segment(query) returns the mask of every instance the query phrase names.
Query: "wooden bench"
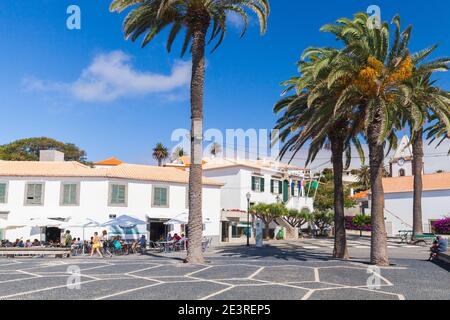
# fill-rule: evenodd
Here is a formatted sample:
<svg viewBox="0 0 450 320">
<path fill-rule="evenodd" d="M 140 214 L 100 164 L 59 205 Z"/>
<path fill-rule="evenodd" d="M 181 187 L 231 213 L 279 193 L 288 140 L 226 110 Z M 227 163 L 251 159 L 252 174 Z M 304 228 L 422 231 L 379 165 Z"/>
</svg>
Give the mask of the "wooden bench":
<svg viewBox="0 0 450 320">
<path fill-rule="evenodd" d="M 70 257 L 71 253 L 71 248 L 58 248 L 48 247 L 50 248 L 42 247 L 21 248 L 11 247 L 0 247 L 0 256 L 5 256 L 8 258 L 13 258 L 17 256 L 23 256 L 21 257 L 28 256 L 32 257 L 35 256 L 52 256 L 55 258 L 63 258 Z"/>
</svg>

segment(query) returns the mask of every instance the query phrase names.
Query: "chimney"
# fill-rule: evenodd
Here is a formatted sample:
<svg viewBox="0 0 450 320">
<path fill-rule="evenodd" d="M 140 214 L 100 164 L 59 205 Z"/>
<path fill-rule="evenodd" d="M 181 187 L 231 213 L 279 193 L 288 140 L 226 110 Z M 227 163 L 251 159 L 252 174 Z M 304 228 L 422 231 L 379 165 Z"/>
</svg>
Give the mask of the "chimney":
<svg viewBox="0 0 450 320">
<path fill-rule="evenodd" d="M 40 154 L 39 161 L 58 162 L 64 162 L 64 153 L 60 152 L 56 150 L 40 150 Z"/>
</svg>

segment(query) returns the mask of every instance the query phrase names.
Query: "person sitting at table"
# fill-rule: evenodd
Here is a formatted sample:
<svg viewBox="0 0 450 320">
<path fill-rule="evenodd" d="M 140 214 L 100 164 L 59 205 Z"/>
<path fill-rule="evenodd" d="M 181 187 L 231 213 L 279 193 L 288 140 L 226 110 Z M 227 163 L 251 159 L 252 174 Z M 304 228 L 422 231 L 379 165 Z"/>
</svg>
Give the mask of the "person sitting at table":
<svg viewBox="0 0 450 320">
<path fill-rule="evenodd" d="M 119 237 L 114 237 L 113 239 L 113 243 L 114 247 L 117 252 L 122 253 L 122 245 L 119 239 Z"/>
<path fill-rule="evenodd" d="M 72 242 L 72 237 L 70 233 L 70 230 L 66 230 L 65 234 L 64 235 L 62 240 L 62 244 L 64 247 L 68 247 L 71 246 Z"/>
<path fill-rule="evenodd" d="M 78 246 L 77 242 L 75 238 L 73 239 L 72 239 L 70 247 L 71 247 L 72 255 L 76 256 L 77 255 L 77 251 L 79 247 L 79 244 Z"/>
<path fill-rule="evenodd" d="M 171 234 L 172 233 L 168 233 L 166 240 L 167 242 L 168 240 L 168 242 L 173 240 L 173 238 Z"/>
<path fill-rule="evenodd" d="M 131 245 L 131 249 L 132 253 L 136 253 L 138 249 L 139 245 L 139 241 L 138 240 L 134 240 Z"/>
<path fill-rule="evenodd" d="M 184 250 L 186 250 L 188 245 L 188 239 L 183 232 L 181 235 L 181 240 L 179 242 L 183 247 Z"/>
<path fill-rule="evenodd" d="M 146 236 L 144 235 L 142 235 L 139 241 L 139 245 L 141 253 L 142 254 L 144 254 L 147 247 L 147 243 Z"/>
<path fill-rule="evenodd" d="M 34 239 L 32 243 L 32 246 L 35 247 L 42 245 L 41 244 L 39 240 L 38 239 Z"/>
<path fill-rule="evenodd" d="M 183 238 L 181 237 L 176 233 L 175 233 L 172 239 L 173 241 L 177 242 L 181 240 Z"/>
<path fill-rule="evenodd" d="M 6 240 L 3 245 L 5 247 L 12 247 L 15 245 L 13 243 L 8 240 Z"/>
</svg>

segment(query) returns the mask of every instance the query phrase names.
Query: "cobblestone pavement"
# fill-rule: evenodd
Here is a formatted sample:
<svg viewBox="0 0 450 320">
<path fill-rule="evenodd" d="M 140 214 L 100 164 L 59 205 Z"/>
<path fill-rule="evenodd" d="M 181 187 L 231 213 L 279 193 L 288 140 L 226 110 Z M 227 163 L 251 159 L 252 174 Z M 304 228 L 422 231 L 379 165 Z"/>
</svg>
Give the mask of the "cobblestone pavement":
<svg viewBox="0 0 450 320">
<path fill-rule="evenodd" d="M 9 259 L 0 258 L 0 299 L 151 299 L 183 299 L 194 300 L 223 299 L 246 300 L 286 299 L 290 300 L 329 299 L 363 300 L 368 299 L 450 299 L 450 278 L 447 266 L 426 262 L 427 248 L 390 244 L 391 267 L 373 268 L 367 264 L 368 252 L 366 240 L 352 240 L 349 244 L 349 250 L 353 260 L 347 261 L 332 260 L 331 256 L 332 240 L 309 239 L 299 241 L 272 243 L 262 249 L 235 245 L 219 247 L 207 253 L 205 265 L 186 265 L 181 263 L 181 254 L 114 257 L 110 259 L 79 257 L 61 260 L 37 258 Z"/>
</svg>

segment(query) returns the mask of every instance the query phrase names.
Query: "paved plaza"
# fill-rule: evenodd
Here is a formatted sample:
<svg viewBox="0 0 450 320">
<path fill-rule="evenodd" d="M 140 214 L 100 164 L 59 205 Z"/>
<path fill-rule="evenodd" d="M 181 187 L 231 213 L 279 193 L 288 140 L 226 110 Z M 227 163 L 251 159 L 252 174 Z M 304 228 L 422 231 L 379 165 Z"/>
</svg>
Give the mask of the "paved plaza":
<svg viewBox="0 0 450 320">
<path fill-rule="evenodd" d="M 373 270 L 367 263 L 370 249 L 368 239 L 349 240 L 349 249 L 352 260 L 345 262 L 331 259 L 332 240 L 309 239 L 296 241 L 274 242 L 261 249 L 239 245 L 230 245 L 214 248 L 207 253 L 205 265 L 186 265 L 181 262 L 183 256 L 179 254 L 160 255 L 154 254 L 106 258 L 75 257 L 68 259 L 23 258 L 17 259 L 0 258 L 0 299 L 64 299 L 75 300 L 135 299 L 229 300 L 271 300 L 282 299 L 295 300 L 338 299 L 355 300 L 378 299 L 400 300 L 409 299 L 450 299 L 450 277 L 448 266 L 424 261 L 428 256 L 428 248 L 404 245 L 394 242 L 388 243 L 392 266 Z"/>
</svg>

